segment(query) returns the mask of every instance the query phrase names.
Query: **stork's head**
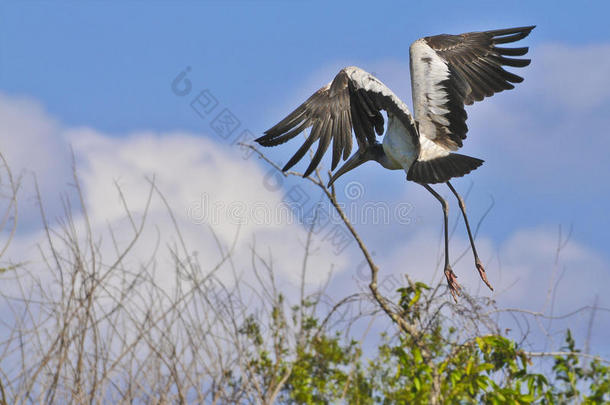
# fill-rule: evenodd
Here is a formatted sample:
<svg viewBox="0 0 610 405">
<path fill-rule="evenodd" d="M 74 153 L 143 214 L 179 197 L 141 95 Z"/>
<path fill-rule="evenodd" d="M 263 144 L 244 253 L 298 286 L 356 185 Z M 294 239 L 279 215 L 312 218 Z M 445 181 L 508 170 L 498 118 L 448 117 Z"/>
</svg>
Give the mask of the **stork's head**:
<svg viewBox="0 0 610 405">
<path fill-rule="evenodd" d="M 329 181 L 328 186 L 329 187 L 341 176 L 364 163 L 370 160 L 374 160 L 385 166 L 384 163 L 386 156 L 382 144 L 376 142 L 376 143 L 370 145 L 364 149 L 360 149 L 341 166 L 333 175 Z"/>
</svg>

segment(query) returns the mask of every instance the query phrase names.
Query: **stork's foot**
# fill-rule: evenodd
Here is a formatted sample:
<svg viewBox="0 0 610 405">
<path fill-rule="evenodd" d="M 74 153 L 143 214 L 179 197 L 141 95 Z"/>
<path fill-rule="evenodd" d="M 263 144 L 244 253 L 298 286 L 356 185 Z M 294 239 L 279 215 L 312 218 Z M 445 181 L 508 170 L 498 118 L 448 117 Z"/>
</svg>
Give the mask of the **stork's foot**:
<svg viewBox="0 0 610 405">
<path fill-rule="evenodd" d="M 481 262 L 478 257 L 475 260 L 475 264 L 479 273 L 480 277 L 482 280 L 489 288 L 492 292 L 494 290 L 487 278 L 485 270 Z"/>
<path fill-rule="evenodd" d="M 461 288 L 457 281 L 457 276 L 449 265 L 446 265 L 444 272 L 446 277 L 449 289 L 455 301 L 457 302 L 457 298 L 460 294 L 460 290 Z"/>
</svg>

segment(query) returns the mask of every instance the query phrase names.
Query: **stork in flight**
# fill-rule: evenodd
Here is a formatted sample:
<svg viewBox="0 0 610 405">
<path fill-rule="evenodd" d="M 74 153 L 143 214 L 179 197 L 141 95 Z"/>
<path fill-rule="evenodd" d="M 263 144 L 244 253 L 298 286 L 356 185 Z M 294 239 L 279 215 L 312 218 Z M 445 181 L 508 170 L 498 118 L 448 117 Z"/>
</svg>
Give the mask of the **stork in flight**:
<svg viewBox="0 0 610 405">
<path fill-rule="evenodd" d="M 477 270 L 481 278 L 489 288 L 493 290 L 478 256 L 462 198 L 451 184 L 450 179 L 463 176 L 482 165 L 483 160 L 455 153 L 461 146 L 467 132 L 465 105 L 470 105 L 496 93 L 514 88 L 513 83 L 523 82 L 523 78 L 505 70 L 503 66 L 524 67 L 530 64 L 530 59 L 515 58 L 527 54 L 528 47 L 508 48 L 497 45 L 518 41 L 528 36 L 535 26 L 450 35 L 445 34 L 418 39 L 410 47 L 410 69 L 414 117 L 407 107 L 392 91 L 373 75 L 357 67 L 347 67 L 341 70 L 330 83 L 320 89 L 289 115 L 256 140 L 261 146 L 275 146 L 290 140 L 309 127 L 313 127 L 304 143 L 281 170 L 286 171 L 300 161 L 314 142 L 318 141 L 317 149 L 303 176 L 308 176 L 314 171 L 332 142 L 332 157 L 331 170 L 335 169 L 341 158 L 347 161 L 330 177 L 329 186 L 340 176 L 369 160 L 375 160 L 388 170 L 405 170 L 408 180 L 421 184 L 441 202 L 444 218 L 445 263 L 444 271 L 451 293 L 455 297 L 460 288 L 449 262 L 448 225 L 448 204 L 429 184 L 445 183 L 457 198 L 467 230 Z M 377 142 L 375 134 L 384 134 L 384 120 L 381 110 L 386 111 L 388 122 L 382 144 Z M 359 149 L 349 158 L 352 148 L 352 129 Z"/>
</svg>

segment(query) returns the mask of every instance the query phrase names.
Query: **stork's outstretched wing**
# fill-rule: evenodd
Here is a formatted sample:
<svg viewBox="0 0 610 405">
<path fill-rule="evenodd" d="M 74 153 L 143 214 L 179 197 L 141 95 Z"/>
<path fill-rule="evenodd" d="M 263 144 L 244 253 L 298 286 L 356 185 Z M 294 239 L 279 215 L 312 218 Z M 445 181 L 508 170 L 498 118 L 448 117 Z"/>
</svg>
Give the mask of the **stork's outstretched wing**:
<svg viewBox="0 0 610 405">
<path fill-rule="evenodd" d="M 346 160 L 352 151 L 352 129 L 355 135 L 359 148 L 358 152 L 363 151 L 376 142 L 375 133 L 382 135 L 384 128 L 384 119 L 380 110 L 386 111 L 402 121 L 403 125 L 410 130 L 412 136 L 417 140 L 417 131 L 412 117 L 406 105 L 386 86 L 372 75 L 357 67 L 348 67 L 341 70 L 331 82 L 319 90 L 285 118 L 273 127 L 266 131 L 265 135 L 255 140 L 263 146 L 275 146 L 290 140 L 309 127 L 313 127 L 305 142 L 283 168 L 285 172 L 302 159 L 314 142 L 319 141 L 316 152 L 303 176 L 307 176 L 315 170 L 333 140 L 331 169 L 335 169 L 341 157 Z"/>
<path fill-rule="evenodd" d="M 524 27 L 453 35 L 446 34 L 422 38 L 414 42 L 410 48 L 411 75 L 414 115 L 419 124 L 420 134 L 426 137 L 445 149 L 456 150 L 462 146 L 462 140 L 466 138 L 467 129 L 464 106 L 491 96 L 495 93 L 514 88 L 513 84 L 522 82 L 523 78 L 503 69 L 503 66 L 524 67 L 530 64 L 530 59 L 511 58 L 511 56 L 523 56 L 528 52 L 528 47 L 514 48 L 504 48 L 495 45 L 514 42 L 527 37 L 535 26 Z"/>
</svg>

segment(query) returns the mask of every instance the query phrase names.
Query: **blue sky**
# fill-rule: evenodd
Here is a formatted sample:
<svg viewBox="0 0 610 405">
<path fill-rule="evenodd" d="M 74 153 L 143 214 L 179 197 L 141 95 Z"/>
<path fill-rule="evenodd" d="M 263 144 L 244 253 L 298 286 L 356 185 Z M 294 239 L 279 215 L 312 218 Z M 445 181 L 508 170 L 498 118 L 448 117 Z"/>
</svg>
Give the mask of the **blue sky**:
<svg viewBox="0 0 610 405">
<path fill-rule="evenodd" d="M 10 94 L 29 94 L 43 102 L 51 112 L 68 125 L 91 125 L 112 133 L 144 128 L 201 130 L 201 124 L 167 93 L 167 81 L 187 65 L 192 66 L 198 80 L 229 102 L 235 113 L 257 131 L 270 126 L 263 117 L 297 89 L 305 85 L 305 79 L 313 72 L 336 61 L 361 62 L 388 59 L 405 60 L 409 43 L 421 36 L 445 32 L 452 33 L 501 27 L 537 24 L 538 28 L 528 40 L 529 45 L 551 42 L 579 45 L 596 44 L 608 37 L 610 32 L 605 19 L 609 6 L 604 2 L 578 2 L 559 6 L 554 1 L 497 3 L 482 2 L 441 2 L 442 6 L 431 6 L 424 2 L 413 2 L 408 7 L 398 2 L 373 7 L 368 3 L 353 2 L 346 6 L 339 3 L 293 2 L 164 2 L 87 3 L 2 2 L 0 18 L 0 82 L 4 91 Z"/>
<path fill-rule="evenodd" d="M 106 3 L 3 3 L 1 7 L 0 46 L 0 86 L 6 94 L 27 95 L 38 99 L 50 113 L 69 126 L 91 126 L 116 136 L 135 130 L 160 130 L 183 129 L 198 132 L 207 130 L 207 124 L 168 91 L 168 83 L 186 66 L 193 68 L 191 78 L 197 88 L 208 88 L 254 133 L 260 133 L 332 77 L 334 65 L 357 64 L 366 68 L 371 62 L 388 60 L 407 61 L 408 45 L 420 36 L 445 32 L 449 33 L 532 24 L 539 25 L 526 43 L 531 46 L 550 43 L 584 46 L 601 43 L 610 36 L 610 30 L 604 18 L 610 7 L 602 1 L 558 5 L 554 2 L 517 2 L 504 5 L 488 2 L 445 2 L 442 7 L 432 7 L 424 2 L 404 6 L 399 3 L 383 3 L 372 11 L 368 3 L 354 3 L 350 6 L 310 2 L 297 3 L 267 2 L 154 3 L 146 6 L 140 2 L 110 5 Z M 576 224 L 576 233 L 598 249 L 605 250 L 609 222 L 598 199 L 600 186 L 607 193 L 607 186 L 600 184 L 577 193 L 570 191 L 579 184 L 566 184 L 564 191 L 537 190 L 543 196 L 534 200 L 511 196 L 501 187 L 495 187 L 493 194 L 497 200 L 518 211 L 523 222 Z M 552 122 L 557 111 L 546 110 L 540 100 L 520 98 L 514 91 L 508 100 L 533 104 L 540 109 L 541 119 Z M 497 238 L 506 237 L 510 230 L 498 223 Z M 319 71 L 329 72 L 314 81 L 312 74 Z M 573 213 L 583 211 L 589 213 L 578 219 Z M 482 158 L 489 156 L 490 150 L 481 150 Z M 410 103 L 409 93 L 403 92 L 402 96 Z M 471 132 L 471 139 L 482 135 Z M 577 159 L 565 165 L 579 164 Z"/>
<path fill-rule="evenodd" d="M 573 225 L 573 239 L 582 257 L 595 257 L 600 274 L 609 274 L 610 215 L 606 214 L 610 188 L 604 177 L 609 172 L 610 82 L 606 68 L 610 67 L 610 27 L 606 21 L 610 8 L 607 2 L 454 2 L 389 2 L 373 3 L 283 2 L 132 2 L 120 3 L 91 3 L 1 2 L 0 7 L 0 92 L 7 106 L 17 105 L 17 99 L 35 103 L 31 108 L 44 124 L 44 141 L 23 146 L 17 134 L 7 132 L 0 138 L 8 161 L 23 169 L 31 165 L 25 153 L 6 153 L 24 147 L 50 159 L 46 167 L 62 167 L 56 179 L 48 179 L 50 202 L 69 181 L 65 170 L 69 144 L 84 155 L 107 144 L 84 141 L 83 128 L 102 134 L 106 142 L 130 142 L 133 132 L 164 134 L 180 131 L 204 138 L 207 146 L 227 150 L 236 149 L 210 131 L 210 120 L 200 118 L 188 105 L 195 93 L 206 88 L 241 121 L 241 128 L 259 135 L 331 78 L 342 65 L 357 65 L 376 74 L 410 105 L 408 66 L 408 45 L 421 36 L 537 24 L 537 28 L 523 43 L 529 46 L 533 65 L 521 72 L 526 81 L 514 91 L 503 93 L 469 109 L 469 137 L 462 152 L 486 159 L 486 164 L 467 179 L 456 180 L 455 185 L 462 191 L 473 185 L 467 204 L 474 219 L 481 216 L 493 196 L 496 205 L 480 231 L 492 251 L 512 250 L 516 235 L 553 235 L 560 224 L 565 229 Z M 440 227 L 440 209 L 421 187 L 405 184 L 403 173 L 389 173 L 371 164 L 345 177 L 345 183 L 356 179 L 366 186 L 365 200 L 414 203 L 418 223 L 425 223 L 436 241 Z M 404 240 L 417 244 L 417 226 L 361 226 L 376 251 L 399 250 Z M 181 98 L 171 92 L 171 81 L 188 66 L 194 93 Z M 295 141 L 269 152 L 275 161 L 284 162 L 298 146 Z M 593 297 L 599 289 L 579 292 L 582 303 Z M 573 258 L 572 269 L 589 265 Z M 533 295 L 547 287 L 531 286 Z M 31 232 L 26 215 L 23 233 Z M 54 143 L 47 138 L 56 136 L 63 140 Z M 204 180 L 193 177 L 193 187 Z M 228 155 L 239 160 L 238 151 Z M 285 189 L 299 182 L 289 181 Z"/>
</svg>

